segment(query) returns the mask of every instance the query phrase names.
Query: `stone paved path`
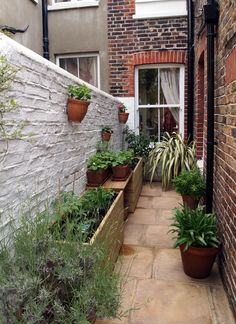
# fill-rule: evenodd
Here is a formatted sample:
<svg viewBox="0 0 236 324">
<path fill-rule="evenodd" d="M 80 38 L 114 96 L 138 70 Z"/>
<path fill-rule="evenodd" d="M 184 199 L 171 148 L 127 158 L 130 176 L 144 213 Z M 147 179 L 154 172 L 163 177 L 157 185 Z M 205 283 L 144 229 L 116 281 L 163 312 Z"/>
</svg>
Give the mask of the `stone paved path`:
<svg viewBox="0 0 236 324">
<path fill-rule="evenodd" d="M 127 317 L 121 319 L 107 320 L 97 320 L 96 324 L 208 324 L 234 324 L 236 323 L 229 307 L 216 264 L 210 277 L 206 279 L 193 279 L 185 275 L 182 269 L 182 265 L 178 249 L 172 249 L 173 244 L 171 235 L 167 233 L 169 229 L 170 220 L 169 219 L 172 213 L 172 208 L 177 207 L 181 201 L 180 197 L 173 191 L 163 192 L 159 183 L 155 183 L 151 189 L 149 184 L 144 185 L 137 207 L 134 213 L 130 214 L 125 229 L 125 234 L 124 245 L 122 249 L 120 258 L 117 264 L 117 271 L 121 271 L 125 278 L 122 306 L 123 310 L 132 309 Z"/>
</svg>

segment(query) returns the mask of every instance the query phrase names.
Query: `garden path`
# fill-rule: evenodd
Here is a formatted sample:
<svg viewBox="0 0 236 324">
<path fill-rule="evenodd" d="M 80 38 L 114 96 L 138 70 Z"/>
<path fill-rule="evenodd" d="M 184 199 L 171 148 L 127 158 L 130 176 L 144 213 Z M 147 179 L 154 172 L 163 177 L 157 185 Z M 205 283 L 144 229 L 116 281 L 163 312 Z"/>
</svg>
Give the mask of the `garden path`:
<svg viewBox="0 0 236 324">
<path fill-rule="evenodd" d="M 206 279 L 192 279 L 184 274 L 178 249 L 173 249 L 172 235 L 168 233 L 172 209 L 179 206 L 181 202 L 180 196 L 173 191 L 163 192 L 159 183 L 154 183 L 151 189 L 149 184 L 144 184 L 135 212 L 130 214 L 125 227 L 125 237 L 120 257 L 115 268 L 123 273 L 125 278 L 122 307 L 124 310 L 133 309 L 128 316 L 119 320 L 97 320 L 95 324 L 200 324 L 235 324 L 224 290 L 217 266 L 215 263 L 211 276 Z"/>
</svg>

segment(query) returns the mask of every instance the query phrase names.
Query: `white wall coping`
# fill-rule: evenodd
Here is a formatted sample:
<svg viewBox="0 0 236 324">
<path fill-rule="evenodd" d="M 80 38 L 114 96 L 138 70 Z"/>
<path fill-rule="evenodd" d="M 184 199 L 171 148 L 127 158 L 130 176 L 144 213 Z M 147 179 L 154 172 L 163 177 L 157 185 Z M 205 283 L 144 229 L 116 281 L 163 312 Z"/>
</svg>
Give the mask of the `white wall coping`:
<svg viewBox="0 0 236 324">
<path fill-rule="evenodd" d="M 159 13 L 161 14 L 156 13 L 140 15 L 133 15 L 132 18 L 135 19 L 146 19 L 150 18 L 150 19 L 165 17 L 165 18 L 168 17 L 176 17 L 187 16 L 187 12 L 185 11 L 180 12 L 176 13 L 175 11 L 171 12 L 171 11 L 167 13 Z"/>
<path fill-rule="evenodd" d="M 1 55 L 5 55 L 9 52 L 11 52 L 12 48 L 16 50 L 16 51 L 37 62 L 46 66 L 50 69 L 63 76 L 70 79 L 74 82 L 80 84 L 86 84 L 92 91 L 96 93 L 104 96 L 118 103 L 120 103 L 120 101 L 116 98 L 109 94 L 101 90 L 90 84 L 75 76 L 63 69 L 56 65 L 52 62 L 44 58 L 38 54 L 10 38 L 6 36 L 2 33 L 0 31 L 0 51 Z"/>
<path fill-rule="evenodd" d="M 62 10 L 71 9 L 79 8 L 90 7 L 95 7 L 99 6 L 99 1 L 95 0 L 88 0 L 86 1 L 71 2 L 63 3 L 53 3 L 52 5 L 48 5 L 48 11 Z"/>
</svg>

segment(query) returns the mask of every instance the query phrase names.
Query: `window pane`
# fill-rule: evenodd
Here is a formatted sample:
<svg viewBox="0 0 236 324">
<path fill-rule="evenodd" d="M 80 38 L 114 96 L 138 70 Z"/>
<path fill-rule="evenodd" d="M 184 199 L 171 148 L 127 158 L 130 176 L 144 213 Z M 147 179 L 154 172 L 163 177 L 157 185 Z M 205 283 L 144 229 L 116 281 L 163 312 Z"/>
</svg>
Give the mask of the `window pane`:
<svg viewBox="0 0 236 324">
<path fill-rule="evenodd" d="M 179 68 L 167 68 L 165 69 L 161 69 L 160 72 L 161 87 L 160 95 L 160 99 L 161 103 L 168 104 L 179 104 L 180 102 L 180 91 L 179 87 L 180 77 L 180 72 Z"/>
<path fill-rule="evenodd" d="M 79 60 L 79 77 L 85 81 L 97 87 L 98 86 L 97 75 L 97 57 L 80 57 Z"/>
<path fill-rule="evenodd" d="M 140 69 L 139 72 L 139 105 L 143 105 L 150 104 L 155 105 L 153 104 L 158 104 L 158 69 Z"/>
<path fill-rule="evenodd" d="M 139 127 L 140 133 L 148 137 L 152 142 L 157 141 L 159 141 L 159 132 L 160 122 L 159 113 L 159 109 L 155 108 L 139 108 Z"/>
<path fill-rule="evenodd" d="M 55 3 L 67 2 L 71 2 L 71 0 L 55 0 Z"/>
<path fill-rule="evenodd" d="M 161 130 L 161 139 L 165 132 L 171 133 L 170 134 L 173 132 L 177 132 L 179 128 L 179 109 L 177 108 L 170 108 L 172 109 L 166 108 L 161 109 L 161 126 L 160 124 Z"/>
<path fill-rule="evenodd" d="M 59 61 L 60 68 L 61 67 L 63 68 L 72 74 L 76 76 L 78 76 L 78 75 L 77 58 L 63 58 L 65 59 L 60 58 Z"/>
</svg>

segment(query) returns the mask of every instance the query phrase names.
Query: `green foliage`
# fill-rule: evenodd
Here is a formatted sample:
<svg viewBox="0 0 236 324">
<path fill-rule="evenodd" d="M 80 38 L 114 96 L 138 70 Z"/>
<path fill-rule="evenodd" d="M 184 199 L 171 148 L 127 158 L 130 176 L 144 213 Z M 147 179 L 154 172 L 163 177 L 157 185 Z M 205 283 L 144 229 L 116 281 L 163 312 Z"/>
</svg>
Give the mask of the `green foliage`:
<svg viewBox="0 0 236 324">
<path fill-rule="evenodd" d="M 103 219 L 114 200 L 117 194 L 112 190 L 106 190 L 100 187 L 92 189 L 84 193 L 84 194 L 81 198 L 71 192 L 65 192 L 61 194 L 59 199 L 55 202 L 55 209 L 53 215 L 54 220 L 51 230 L 55 238 L 59 240 L 63 239 L 72 240 L 77 240 L 79 234 L 82 241 L 86 241 L 91 238 Z"/>
<path fill-rule="evenodd" d="M 7 121 L 5 115 L 7 113 L 13 112 L 17 110 L 17 103 L 15 99 L 11 98 L 7 99 L 6 91 L 10 89 L 12 83 L 16 76 L 18 69 L 9 64 L 5 56 L 0 55 L 0 93 L 3 93 L 3 99 L 0 103 L 0 140 L 4 140 L 6 141 L 14 139 L 19 139 L 23 137 L 22 131 L 29 123 L 25 120 L 20 121 L 10 120 Z M 29 137 L 32 134 L 28 134 Z"/>
<path fill-rule="evenodd" d="M 122 166 L 130 164 L 132 159 L 134 155 L 133 151 L 131 150 L 125 150 L 127 151 L 122 151 L 112 152 L 112 158 L 111 156 L 112 163 L 112 167 L 118 166 Z"/>
<path fill-rule="evenodd" d="M 1 323 L 20 323 L 24 324 L 47 323 L 90 323 L 94 316 L 111 317 L 119 316 L 118 310 L 120 306 L 120 280 L 118 275 L 112 271 L 112 267 L 108 262 L 104 263 L 106 257 L 98 247 L 83 244 L 79 241 L 75 244 L 62 244 L 54 242 L 48 230 L 50 219 L 40 216 L 34 221 L 27 219 L 15 233 L 11 241 L 11 245 L 2 246 L 0 252 L 0 313 Z"/>
<path fill-rule="evenodd" d="M 173 218 L 173 223 L 170 225 L 172 229 L 169 231 L 172 233 L 177 234 L 175 245 L 177 247 L 182 244 L 185 244 L 185 252 L 190 246 L 197 247 L 218 247 L 219 243 L 217 236 L 216 216 L 213 214 L 206 214 L 202 206 L 194 210 L 190 209 L 186 207 L 182 209 L 176 209 L 175 214 Z"/>
<path fill-rule="evenodd" d="M 99 141 L 97 144 L 96 148 L 98 153 L 105 152 L 107 152 L 108 151 L 109 143 L 108 141 Z"/>
<path fill-rule="evenodd" d="M 6 36 L 7 36 L 11 38 L 13 37 L 13 33 L 9 32 L 11 31 L 0 29 L 0 33 L 2 33 Z"/>
<path fill-rule="evenodd" d="M 110 151 L 102 151 L 104 152 L 99 152 L 93 155 L 89 158 L 87 166 L 88 170 L 93 171 L 104 170 L 108 168 L 111 164 L 111 158 L 112 156 Z"/>
<path fill-rule="evenodd" d="M 171 183 L 172 179 L 176 177 L 183 170 L 190 170 L 196 166 L 195 147 L 195 141 L 188 144 L 184 141 L 180 134 L 174 133 L 170 134 L 166 133 L 161 143 L 156 143 L 154 147 L 149 154 L 149 157 L 147 170 L 151 175 L 150 182 L 152 182 L 154 176 L 158 168 L 159 164 L 161 164 L 162 170 L 162 184 L 163 188 L 167 188 Z"/>
<path fill-rule="evenodd" d="M 118 112 L 121 113 L 128 111 L 127 110 L 127 109 L 123 103 L 119 104 L 118 103 L 117 109 L 118 107 Z"/>
<path fill-rule="evenodd" d="M 206 187 L 206 185 L 205 181 L 198 168 L 189 171 L 187 170 L 183 170 L 180 174 L 180 175 L 176 177 L 173 181 L 173 185 L 176 191 L 182 195 L 187 195 L 195 197 L 196 199 L 200 199 L 203 195 L 205 191 Z"/>
<path fill-rule="evenodd" d="M 108 133 L 112 134 L 113 132 L 112 128 L 108 126 L 104 126 L 102 129 L 102 132 Z"/>
<path fill-rule="evenodd" d="M 75 85 L 69 85 L 68 88 L 68 93 L 71 98 L 79 100 L 89 101 L 91 98 L 91 90 L 84 84 L 83 84 L 79 86 Z"/>
<path fill-rule="evenodd" d="M 128 148 L 133 150 L 136 157 L 142 157 L 146 160 L 151 150 L 150 145 L 150 141 L 148 138 L 141 134 L 139 135 L 137 135 L 132 131 L 127 128 L 124 132 L 125 136 L 125 140 L 126 140 L 128 144 Z"/>
</svg>

